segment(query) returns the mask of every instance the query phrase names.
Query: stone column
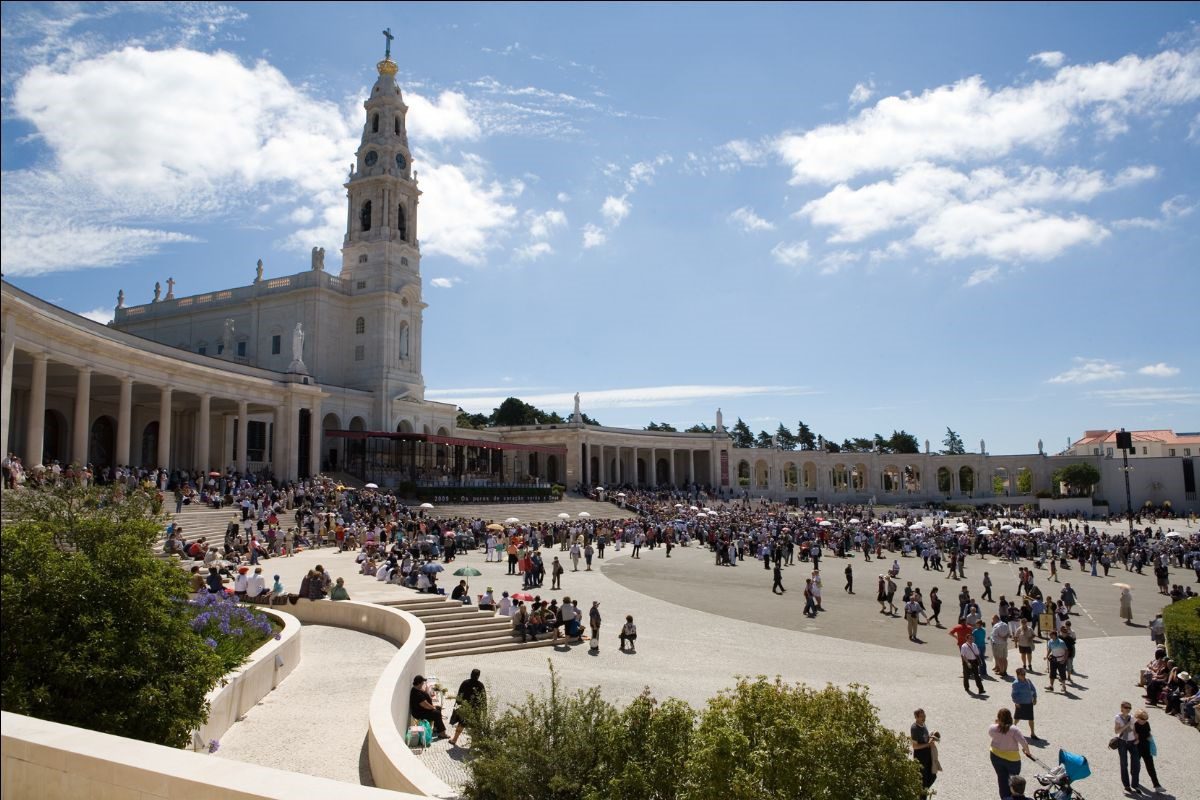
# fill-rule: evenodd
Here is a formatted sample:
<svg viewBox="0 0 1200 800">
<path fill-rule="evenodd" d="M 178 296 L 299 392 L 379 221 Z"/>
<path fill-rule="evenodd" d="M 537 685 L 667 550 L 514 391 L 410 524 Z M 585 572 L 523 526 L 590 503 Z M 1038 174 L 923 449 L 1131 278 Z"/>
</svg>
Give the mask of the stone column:
<svg viewBox="0 0 1200 800">
<path fill-rule="evenodd" d="M 696 482 L 695 465 L 695 461 L 694 457 L 695 453 L 694 449 L 690 448 L 688 450 L 688 470 L 687 483 L 691 484 Z M 674 465 L 672 461 L 672 469 L 674 469 Z"/>
<path fill-rule="evenodd" d="M 88 448 L 90 437 L 90 389 L 91 367 L 84 366 L 78 370 L 74 413 L 72 459 L 82 466 L 86 466 L 88 459 Z"/>
<path fill-rule="evenodd" d="M 172 423 L 172 388 L 168 386 L 160 387 L 160 399 L 157 462 L 157 466 L 170 470 Z"/>
<path fill-rule="evenodd" d="M 132 399 L 133 378 L 129 376 L 122 376 L 119 399 L 116 450 L 115 458 L 118 465 L 127 466 L 130 462 Z"/>
<path fill-rule="evenodd" d="M 288 451 L 287 470 L 286 476 L 288 480 L 294 481 L 298 479 L 299 465 L 299 449 L 298 445 L 299 433 L 299 409 L 293 396 L 288 396 L 286 404 L 287 413 L 286 434 Z"/>
<path fill-rule="evenodd" d="M 316 475 L 320 473 L 323 438 L 323 432 L 322 421 L 320 417 L 321 405 L 319 400 L 315 400 L 310 407 L 310 450 L 309 459 L 310 475 Z M 452 452 L 452 447 L 447 449 Z"/>
<path fill-rule="evenodd" d="M 238 400 L 238 423 L 235 448 L 235 463 L 237 471 L 244 474 L 247 470 L 248 461 L 247 456 L 247 447 L 248 437 L 247 433 L 248 423 L 248 402 L 244 400 Z"/>
<path fill-rule="evenodd" d="M 3 343 L 3 358 L 2 375 L 0 375 L 0 450 L 4 451 L 0 455 L 7 455 L 9 446 L 10 417 L 12 406 L 12 373 L 15 356 L 15 347 L 10 333 L 6 332 Z"/>
<path fill-rule="evenodd" d="M 206 473 L 212 469 L 209 463 L 211 434 L 210 426 L 211 422 L 211 395 L 206 393 L 200 396 L 200 401 L 197 424 L 196 466 Z"/>
<path fill-rule="evenodd" d="M 677 488 L 678 486 L 676 475 L 676 450 L 673 448 L 668 451 L 668 479 L 672 488 Z"/>
<path fill-rule="evenodd" d="M 283 479 L 287 473 L 287 450 L 286 443 L 287 431 L 285 401 L 277 401 L 274 413 L 272 461 L 272 470 L 277 481 Z"/>
<path fill-rule="evenodd" d="M 25 465 L 30 468 L 42 463 L 44 452 L 44 432 L 47 370 L 47 355 L 43 353 L 33 353 L 33 363 L 32 378 L 28 408 L 29 412 L 27 423 L 26 452 Z"/>
<path fill-rule="evenodd" d="M 590 445 L 585 440 L 582 444 L 583 463 L 581 473 L 581 481 L 584 486 L 591 484 L 590 467 L 590 461 L 591 457 L 590 450 Z"/>
</svg>

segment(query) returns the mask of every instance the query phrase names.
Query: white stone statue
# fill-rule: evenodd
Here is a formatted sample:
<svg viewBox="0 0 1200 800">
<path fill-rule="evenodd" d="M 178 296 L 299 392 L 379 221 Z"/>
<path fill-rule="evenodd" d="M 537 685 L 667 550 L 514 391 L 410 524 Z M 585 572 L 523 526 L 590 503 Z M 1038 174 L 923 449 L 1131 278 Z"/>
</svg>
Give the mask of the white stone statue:
<svg viewBox="0 0 1200 800">
<path fill-rule="evenodd" d="M 1039 455 L 1044 455 L 1044 451 L 1043 440 L 1039 439 L 1037 444 L 1038 450 Z"/>
<path fill-rule="evenodd" d="M 118 293 L 117 300 L 117 308 L 124 308 L 125 297 L 123 289 L 120 289 Z"/>
<path fill-rule="evenodd" d="M 312 249 L 312 260 L 311 267 L 313 271 L 324 271 L 324 257 L 325 253 L 324 248 L 319 248 L 314 246 Z"/>
<path fill-rule="evenodd" d="M 171 277 L 169 277 L 166 282 L 167 284 L 167 293 L 165 299 L 167 300 L 171 300 L 175 298 L 174 291 L 175 280 Z"/>
<path fill-rule="evenodd" d="M 233 318 L 227 318 L 224 322 L 224 327 L 221 339 L 224 354 L 232 355 L 233 350 L 233 346 L 235 330 L 235 322 Z"/>
<path fill-rule="evenodd" d="M 986 455 L 986 447 L 985 442 L 982 438 L 980 444 L 980 453 Z"/>
<path fill-rule="evenodd" d="M 577 422 L 582 420 L 580 395 L 577 391 L 574 396 L 574 406 L 572 420 Z"/>
<path fill-rule="evenodd" d="M 263 278 L 264 265 L 262 259 L 258 259 L 256 266 L 256 274 L 255 283 L 261 282 Z"/>
<path fill-rule="evenodd" d="M 410 330 L 408 324 L 402 324 L 401 327 L 399 343 L 400 359 L 406 359 L 409 357 L 410 347 Z"/>
<path fill-rule="evenodd" d="M 298 362 L 302 363 L 303 346 L 305 335 L 303 331 L 301 323 L 297 322 L 292 335 L 292 345 L 293 363 Z"/>
<path fill-rule="evenodd" d="M 722 412 L 720 408 L 718 408 L 716 414 L 716 432 L 724 432 L 725 428 L 723 424 L 723 416 Z"/>
<path fill-rule="evenodd" d="M 151 301 L 156 303 L 160 301 L 161 291 L 161 284 L 156 281 L 154 288 L 153 300 Z"/>
</svg>

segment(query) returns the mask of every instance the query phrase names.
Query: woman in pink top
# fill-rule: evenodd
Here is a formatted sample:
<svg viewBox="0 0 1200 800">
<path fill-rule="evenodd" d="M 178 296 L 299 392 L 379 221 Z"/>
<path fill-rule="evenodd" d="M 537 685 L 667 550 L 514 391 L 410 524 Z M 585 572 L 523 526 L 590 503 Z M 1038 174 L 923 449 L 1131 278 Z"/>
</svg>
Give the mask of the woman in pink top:
<svg viewBox="0 0 1200 800">
<path fill-rule="evenodd" d="M 996 721 L 988 730 L 991 743 L 990 759 L 997 776 L 999 795 L 1002 800 L 1011 796 L 1009 778 L 1020 773 L 1022 751 L 1026 757 L 1032 758 L 1027 741 L 1019 729 L 1014 726 L 1011 711 L 1007 708 L 1001 708 L 997 714 Z"/>
</svg>

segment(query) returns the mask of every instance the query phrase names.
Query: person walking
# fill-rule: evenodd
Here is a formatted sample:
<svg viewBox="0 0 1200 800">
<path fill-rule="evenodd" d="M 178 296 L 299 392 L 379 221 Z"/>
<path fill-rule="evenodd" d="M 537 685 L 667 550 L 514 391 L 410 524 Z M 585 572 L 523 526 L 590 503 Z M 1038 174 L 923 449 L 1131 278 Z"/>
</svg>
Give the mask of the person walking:
<svg viewBox="0 0 1200 800">
<path fill-rule="evenodd" d="M 1033 629 L 1030 624 L 1028 619 L 1022 618 L 1019 626 L 1016 632 L 1015 637 L 1022 665 L 1028 671 L 1033 672 L 1032 665 L 1035 636 Z"/>
<path fill-rule="evenodd" d="M 1021 768 L 1021 753 L 1032 759 L 1028 743 L 1023 735 L 1013 724 L 1011 712 L 1006 708 L 1001 708 L 997 713 L 995 723 L 987 729 L 991 744 L 990 759 L 997 778 L 998 793 L 1001 800 L 1009 800 L 1011 796 L 1011 776 L 1019 775 Z"/>
<path fill-rule="evenodd" d="M 1069 656 L 1069 651 L 1066 643 L 1056 631 L 1047 644 L 1045 659 L 1048 663 L 1049 679 L 1047 689 L 1053 692 L 1055 677 L 1060 680 L 1063 692 L 1066 693 L 1067 675 L 1067 663 Z"/>
<path fill-rule="evenodd" d="M 1008 644 L 1011 637 L 1011 629 L 1007 621 L 1002 620 L 999 615 L 993 615 L 991 636 L 993 645 L 993 653 L 995 664 L 995 672 L 1002 678 L 1007 679 Z"/>
<path fill-rule="evenodd" d="M 554 556 L 552 562 L 551 570 L 552 580 L 551 590 L 561 590 L 561 577 L 564 572 L 564 569 L 557 556 Z"/>
<path fill-rule="evenodd" d="M 983 590 L 981 598 L 990 602 L 994 602 L 992 594 L 992 589 L 993 583 L 988 572 L 985 570 L 982 581 Z"/>
<path fill-rule="evenodd" d="M 1165 791 L 1163 787 L 1159 782 L 1156 772 L 1154 761 L 1157 749 L 1152 734 L 1147 712 L 1143 709 L 1138 709 L 1134 714 L 1134 730 L 1136 737 L 1136 752 L 1133 760 L 1143 762 L 1147 773 L 1151 779 L 1154 791 L 1160 793 Z M 1137 791 L 1144 791 L 1135 778 L 1130 787 Z"/>
<path fill-rule="evenodd" d="M 468 721 L 477 719 L 478 715 L 486 711 L 486 689 L 479 679 L 481 673 L 480 669 L 473 669 L 469 678 L 463 681 L 457 690 L 455 706 L 450 718 L 450 724 L 456 726 L 455 732 L 449 740 L 450 745 L 457 746 L 458 741 Z"/>
<path fill-rule="evenodd" d="M 599 607 L 600 601 L 596 600 L 592 604 L 589 614 L 589 623 L 591 635 L 589 650 L 598 653 L 599 649 L 599 638 L 602 618 Z"/>
<path fill-rule="evenodd" d="M 847 593 L 852 595 L 854 594 L 853 587 L 853 573 L 852 566 L 848 563 L 845 569 L 846 582 L 844 588 Z"/>
<path fill-rule="evenodd" d="M 931 795 L 930 789 L 936 780 L 936 772 L 941 770 L 936 758 L 936 744 L 940 739 L 940 733 L 936 731 L 930 733 L 926 725 L 926 715 L 924 710 L 920 708 L 914 711 L 914 722 L 910 728 L 910 740 L 913 757 L 921 766 L 922 778 L 922 784 L 925 796 Z"/>
<path fill-rule="evenodd" d="M 1121 780 L 1124 790 L 1128 793 L 1132 791 L 1132 787 L 1139 783 L 1141 762 L 1136 749 L 1136 740 L 1137 736 L 1134 726 L 1134 720 L 1131 713 L 1132 705 L 1127 701 L 1122 701 L 1120 711 L 1114 718 L 1113 734 L 1117 745 L 1116 749 L 1118 754 Z M 1130 773 L 1132 765 L 1132 782 Z"/>
<path fill-rule="evenodd" d="M 805 600 L 804 615 L 811 618 L 817 616 L 816 606 L 814 600 L 812 582 L 812 578 L 805 580 L 804 596 Z"/>
<path fill-rule="evenodd" d="M 780 562 L 776 562 L 773 569 L 773 584 L 772 591 L 776 594 L 782 594 L 786 591 L 782 584 L 782 574 Z"/>
<path fill-rule="evenodd" d="M 1016 679 L 1012 685 L 1011 696 L 1014 707 L 1014 723 L 1023 720 L 1029 721 L 1029 737 L 1030 741 L 1040 741 L 1035 731 L 1035 708 L 1037 701 L 1037 689 L 1033 681 L 1028 679 L 1026 671 L 1022 666 L 1016 670 Z"/>
<path fill-rule="evenodd" d="M 912 595 L 904 606 L 904 616 L 906 621 L 909 641 L 914 642 L 918 641 L 917 633 L 922 609 L 916 595 Z"/>
<path fill-rule="evenodd" d="M 928 621 L 934 623 L 939 629 L 944 627 L 940 621 L 940 613 L 942 606 L 942 601 L 938 593 L 938 587 L 933 587 L 930 592 L 930 607 L 933 612 Z"/>
<path fill-rule="evenodd" d="M 1133 624 L 1132 598 L 1130 587 L 1125 586 L 1121 589 L 1120 600 L 1120 615 L 1127 626 Z"/>
<path fill-rule="evenodd" d="M 975 680 L 979 696 L 986 695 L 979 672 L 979 651 L 972 638 L 967 638 L 959 647 L 960 657 L 962 664 L 962 674 L 964 690 L 970 693 L 969 680 Z M 1003 713 L 1008 713 L 1006 708 Z"/>
</svg>

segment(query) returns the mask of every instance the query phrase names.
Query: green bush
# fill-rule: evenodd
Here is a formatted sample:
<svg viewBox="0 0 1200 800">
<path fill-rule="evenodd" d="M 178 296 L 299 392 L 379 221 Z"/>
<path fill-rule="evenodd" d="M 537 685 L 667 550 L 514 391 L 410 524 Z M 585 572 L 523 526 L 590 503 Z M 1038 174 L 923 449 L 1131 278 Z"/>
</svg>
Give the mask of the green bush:
<svg viewBox="0 0 1200 800">
<path fill-rule="evenodd" d="M 153 514 L 154 496 L 146 492 L 68 486 L 5 492 L 4 505 L 9 518 L 0 534 L 0 657 L 4 666 L 1 704 L 7 711 L 170 746 L 183 746 L 208 714 L 206 695 L 225 672 L 218 654 L 192 628 L 193 615 L 185 602 L 189 583 L 181 569 L 152 555 L 150 544 L 158 537 L 161 521 Z"/>
<path fill-rule="evenodd" d="M 502 712 L 483 711 L 471 726 L 473 755 L 462 797 L 472 800 L 720 800 L 789 800 L 802 797 L 829 800 L 914 800 L 921 795 L 920 768 L 909 756 L 907 737 L 882 727 L 865 690 L 860 687 L 815 689 L 764 678 L 740 679 L 735 687 L 718 695 L 699 713 L 675 698 L 659 703 L 646 691 L 621 711 L 602 698 L 598 687 L 565 694 L 551 665 L 549 691 Z"/>
<path fill-rule="evenodd" d="M 1170 656 L 1180 668 L 1194 674 L 1200 673 L 1200 597 L 1169 604 L 1163 611 L 1167 647 Z"/>
</svg>

